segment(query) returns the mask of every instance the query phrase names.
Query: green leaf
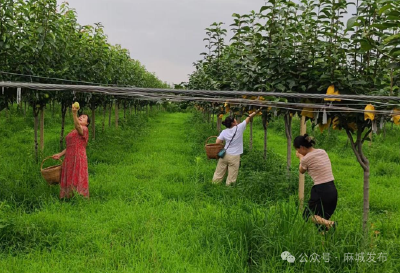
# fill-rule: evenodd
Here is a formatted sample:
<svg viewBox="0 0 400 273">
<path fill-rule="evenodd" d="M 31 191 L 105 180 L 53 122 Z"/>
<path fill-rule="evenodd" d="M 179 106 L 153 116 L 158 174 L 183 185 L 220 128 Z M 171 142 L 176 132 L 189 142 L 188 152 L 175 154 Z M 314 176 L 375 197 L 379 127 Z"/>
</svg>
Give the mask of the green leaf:
<svg viewBox="0 0 400 273">
<path fill-rule="evenodd" d="M 284 91 L 285 89 L 285 88 L 282 84 L 278 84 L 277 86 L 276 84 L 276 88 L 281 91 Z"/>
<path fill-rule="evenodd" d="M 381 30 L 383 30 L 388 29 L 386 28 L 388 27 L 383 24 L 372 24 L 371 27 L 373 27 L 377 28 Z"/>
<path fill-rule="evenodd" d="M 396 46 L 400 45 L 400 38 L 398 38 L 390 40 L 390 42 L 385 45 L 387 46 Z"/>
<path fill-rule="evenodd" d="M 347 22 L 347 29 L 348 29 L 352 28 L 355 24 L 358 18 L 357 16 L 355 17 L 350 18 Z"/>
<path fill-rule="evenodd" d="M 291 89 L 295 86 L 296 86 L 296 85 L 295 81 L 291 80 L 286 81 L 288 82 L 289 86 L 290 90 Z"/>
<path fill-rule="evenodd" d="M 327 17 L 327 18 L 331 18 L 332 14 L 331 13 L 328 9 L 324 9 L 320 11 L 325 14 Z"/>
<path fill-rule="evenodd" d="M 380 15 L 386 11 L 387 10 L 393 7 L 391 3 L 390 3 L 388 4 L 387 4 L 381 8 L 378 12 Z"/>
<path fill-rule="evenodd" d="M 384 44 L 385 42 L 386 44 L 392 41 L 392 40 L 400 38 L 400 34 L 394 34 L 396 35 L 392 35 L 388 37 L 384 40 Z"/>
<path fill-rule="evenodd" d="M 262 6 L 260 10 L 260 14 L 261 13 L 266 10 L 271 9 L 271 6 Z"/>
<path fill-rule="evenodd" d="M 393 48 L 390 52 L 389 54 L 394 57 L 400 56 L 400 48 Z"/>
<path fill-rule="evenodd" d="M 370 41 L 366 39 L 362 39 L 361 41 L 360 39 L 361 49 L 365 50 L 363 51 L 368 51 L 372 49 L 373 47 L 370 42 Z"/>
<path fill-rule="evenodd" d="M 389 15 L 388 14 L 387 19 L 392 21 L 396 21 L 400 18 L 396 15 Z M 393 23 L 394 27 L 399 26 L 399 24 Z"/>
<path fill-rule="evenodd" d="M 388 16 L 392 16 L 396 18 L 399 18 L 400 16 L 400 12 L 397 10 L 393 10 L 388 13 L 387 14 Z"/>
</svg>

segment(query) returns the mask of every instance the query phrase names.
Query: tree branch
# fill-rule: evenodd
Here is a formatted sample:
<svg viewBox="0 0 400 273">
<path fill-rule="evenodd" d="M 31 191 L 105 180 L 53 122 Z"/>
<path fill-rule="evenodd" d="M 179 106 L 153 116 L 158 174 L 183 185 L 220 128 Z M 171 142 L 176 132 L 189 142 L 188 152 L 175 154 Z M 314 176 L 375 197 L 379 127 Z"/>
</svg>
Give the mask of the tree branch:
<svg viewBox="0 0 400 273">
<path fill-rule="evenodd" d="M 361 142 L 361 143 L 365 143 L 364 142 L 367 138 L 370 133 L 371 133 L 372 129 L 371 127 L 364 136 Z"/>
<path fill-rule="evenodd" d="M 361 157 L 359 153 L 355 142 L 354 141 L 353 137 L 349 129 L 346 128 L 346 132 L 350 141 L 351 146 L 353 151 L 356 156 L 357 159 L 362 168 L 365 169 L 367 167 L 364 163 L 364 162 Z"/>
</svg>

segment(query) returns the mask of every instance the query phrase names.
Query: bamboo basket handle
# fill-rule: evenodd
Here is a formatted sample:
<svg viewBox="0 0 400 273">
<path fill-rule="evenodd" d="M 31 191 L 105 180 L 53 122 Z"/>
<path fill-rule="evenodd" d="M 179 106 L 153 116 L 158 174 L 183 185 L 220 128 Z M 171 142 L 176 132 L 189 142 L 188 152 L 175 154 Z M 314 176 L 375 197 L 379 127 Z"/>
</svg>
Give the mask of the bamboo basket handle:
<svg viewBox="0 0 400 273">
<path fill-rule="evenodd" d="M 213 137 L 218 138 L 218 136 L 211 136 L 209 137 L 208 137 L 205 143 L 206 146 L 207 144 L 207 143 L 210 138 L 215 138 Z"/>
<path fill-rule="evenodd" d="M 51 158 L 52 158 L 52 156 L 48 156 L 50 157 L 47 157 L 42 161 L 41 166 L 41 171 L 44 169 L 42 168 L 45 161 Z M 62 164 L 62 160 L 61 159 L 57 159 L 61 162 Z"/>
</svg>

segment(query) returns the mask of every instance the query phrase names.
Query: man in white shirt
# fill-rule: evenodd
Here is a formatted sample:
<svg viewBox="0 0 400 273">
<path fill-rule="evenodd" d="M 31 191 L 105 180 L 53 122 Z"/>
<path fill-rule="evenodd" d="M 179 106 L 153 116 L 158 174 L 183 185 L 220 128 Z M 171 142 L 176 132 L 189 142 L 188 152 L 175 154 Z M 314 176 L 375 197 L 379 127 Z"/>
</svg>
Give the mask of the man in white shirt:
<svg viewBox="0 0 400 273">
<path fill-rule="evenodd" d="M 221 123 L 228 128 L 221 132 L 217 139 L 216 143 L 223 143 L 225 140 L 225 145 L 226 153 L 224 157 L 219 159 L 213 178 L 213 183 L 221 183 L 228 169 L 228 176 L 226 180 L 226 185 L 228 186 L 236 182 L 237 177 L 240 164 L 240 156 L 243 152 L 243 134 L 245 130 L 247 125 L 250 121 L 261 109 L 260 109 L 248 116 L 244 122 L 238 124 L 235 118 L 227 117 L 225 121 Z"/>
</svg>

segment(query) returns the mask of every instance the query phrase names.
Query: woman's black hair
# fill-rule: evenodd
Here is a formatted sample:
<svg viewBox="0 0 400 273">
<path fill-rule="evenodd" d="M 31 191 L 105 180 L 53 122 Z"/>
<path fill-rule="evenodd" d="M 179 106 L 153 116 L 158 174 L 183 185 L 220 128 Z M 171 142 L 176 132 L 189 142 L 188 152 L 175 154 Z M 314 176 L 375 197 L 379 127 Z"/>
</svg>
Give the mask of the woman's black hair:
<svg viewBox="0 0 400 273">
<path fill-rule="evenodd" d="M 225 119 L 226 120 L 221 123 L 225 126 L 227 127 L 225 128 L 231 128 L 232 126 L 233 121 L 234 123 L 234 118 L 232 117 L 228 117 Z"/>
<path fill-rule="evenodd" d="M 293 144 L 296 149 L 299 149 L 301 145 L 302 146 L 306 148 L 309 148 L 314 146 L 315 144 L 315 140 L 314 142 L 313 138 L 306 134 L 302 136 L 297 136 L 294 140 Z"/>
</svg>

